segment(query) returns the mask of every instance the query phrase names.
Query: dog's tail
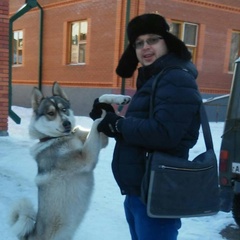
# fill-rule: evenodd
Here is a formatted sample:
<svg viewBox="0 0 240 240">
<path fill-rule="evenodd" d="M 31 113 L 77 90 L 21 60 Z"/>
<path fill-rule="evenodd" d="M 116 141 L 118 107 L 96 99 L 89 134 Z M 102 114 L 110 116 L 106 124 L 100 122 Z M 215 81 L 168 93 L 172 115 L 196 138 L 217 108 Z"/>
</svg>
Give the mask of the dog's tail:
<svg viewBox="0 0 240 240">
<path fill-rule="evenodd" d="M 36 220 L 36 213 L 32 204 L 28 199 L 25 198 L 21 200 L 14 206 L 10 216 L 10 224 L 14 233 L 16 234 L 19 239 L 25 239 L 34 229 L 35 224 Z"/>
</svg>

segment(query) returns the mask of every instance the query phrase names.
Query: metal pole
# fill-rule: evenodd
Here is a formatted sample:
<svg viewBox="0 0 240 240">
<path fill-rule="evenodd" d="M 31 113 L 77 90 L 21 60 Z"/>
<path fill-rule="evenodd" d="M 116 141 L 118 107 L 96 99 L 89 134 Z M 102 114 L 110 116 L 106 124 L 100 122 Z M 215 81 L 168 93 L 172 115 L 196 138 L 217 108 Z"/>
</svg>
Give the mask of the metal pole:
<svg viewBox="0 0 240 240">
<path fill-rule="evenodd" d="M 13 51 L 12 53 L 13 45 L 13 22 L 25 13 L 31 9 L 28 4 L 25 4 L 19 9 L 17 13 L 12 16 L 9 20 L 9 91 L 8 95 L 9 105 L 8 112 L 9 110 L 9 115 L 15 123 L 20 124 L 21 122 L 21 118 L 11 109 L 12 105 L 12 65 Z"/>
<path fill-rule="evenodd" d="M 124 47 L 124 51 L 127 47 L 128 43 L 127 31 L 127 27 L 130 17 L 130 8 L 131 0 L 127 0 L 126 15 L 126 28 L 125 32 Z M 126 79 L 124 78 L 122 78 L 121 93 L 122 94 L 124 95 L 125 93 L 125 83 Z"/>
<path fill-rule="evenodd" d="M 11 109 L 12 105 L 12 47 L 13 33 L 12 28 L 13 22 L 11 18 L 10 17 L 9 26 L 9 80 L 8 87 L 9 85 L 8 92 L 8 98 L 9 102 L 8 107 L 9 116 L 18 124 L 20 124 L 21 120 L 21 118 Z"/>
<path fill-rule="evenodd" d="M 38 81 L 38 87 L 41 91 L 42 89 L 42 60 L 43 44 L 43 10 L 41 6 L 37 3 L 38 6 L 40 10 L 40 25 L 39 42 L 39 65 L 38 74 L 39 72 Z"/>
<path fill-rule="evenodd" d="M 15 123 L 20 124 L 21 122 L 21 118 L 11 109 L 12 105 L 12 69 L 13 45 L 13 22 L 19 18 L 27 12 L 33 8 L 37 6 L 41 8 L 42 11 L 42 9 L 38 3 L 37 4 L 37 0 L 26 0 L 26 3 L 10 18 L 9 23 L 9 84 L 9 94 L 8 92 L 9 108 L 8 106 L 9 115 Z M 40 30 L 40 37 L 42 37 L 42 13 L 41 11 Z M 42 60 L 40 57 L 39 64 L 39 72 L 43 71 L 42 70 Z M 39 51 L 42 53 L 42 41 L 40 38 L 40 46 L 41 46 Z M 41 74 L 40 72 L 40 76 L 41 78 Z"/>
<path fill-rule="evenodd" d="M 126 13 L 126 22 L 125 20 L 126 24 L 125 36 L 124 41 L 124 51 L 127 47 L 128 43 L 127 30 L 127 26 L 129 22 L 130 16 L 130 10 L 131 0 L 127 0 Z M 124 78 L 122 78 L 121 90 L 121 94 L 123 94 L 124 96 L 125 92 L 125 85 L 126 79 Z M 121 112 L 123 108 L 123 107 L 121 104 L 118 108 L 118 112 Z"/>
</svg>

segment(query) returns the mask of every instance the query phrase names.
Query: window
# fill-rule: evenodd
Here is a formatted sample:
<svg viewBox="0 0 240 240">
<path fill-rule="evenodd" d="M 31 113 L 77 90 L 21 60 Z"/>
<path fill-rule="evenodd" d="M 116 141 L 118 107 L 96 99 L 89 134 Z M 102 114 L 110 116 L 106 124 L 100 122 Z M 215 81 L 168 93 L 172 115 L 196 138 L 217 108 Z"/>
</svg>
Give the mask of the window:
<svg viewBox="0 0 240 240">
<path fill-rule="evenodd" d="M 192 54 L 192 59 L 194 63 L 196 58 L 197 44 L 198 30 L 198 26 L 197 24 L 181 22 L 174 22 L 174 21 L 171 23 L 170 32 L 173 34 L 183 41 L 185 43 L 189 50 Z"/>
<path fill-rule="evenodd" d="M 80 21 L 76 22 L 72 22 L 70 25 L 70 34 L 71 38 L 70 45 L 70 64 L 81 64 L 86 62 L 86 53 L 87 33 L 87 29 L 88 25 L 87 21 Z"/>
<path fill-rule="evenodd" d="M 23 62 L 23 31 L 14 31 L 13 34 L 13 64 L 17 65 L 21 65 Z"/>
<path fill-rule="evenodd" d="M 234 70 L 235 64 L 236 59 L 240 56 L 240 32 L 234 31 L 233 33 L 232 31 L 231 45 L 230 54 L 228 70 L 231 72 L 235 71 Z"/>
</svg>

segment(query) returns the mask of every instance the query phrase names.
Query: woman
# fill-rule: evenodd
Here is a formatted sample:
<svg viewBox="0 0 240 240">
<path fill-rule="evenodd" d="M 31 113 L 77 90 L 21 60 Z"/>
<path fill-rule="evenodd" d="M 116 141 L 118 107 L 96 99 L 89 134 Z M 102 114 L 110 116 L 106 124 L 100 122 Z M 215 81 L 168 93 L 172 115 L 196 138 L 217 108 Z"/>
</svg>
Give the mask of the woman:
<svg viewBox="0 0 240 240">
<path fill-rule="evenodd" d="M 137 89 L 134 95 L 126 113 L 125 118 L 119 116 L 112 112 L 108 112 L 102 121 L 98 124 L 98 130 L 116 139 L 116 143 L 113 156 L 112 168 L 114 176 L 118 184 L 122 194 L 126 196 L 124 204 L 127 221 L 129 225 L 132 240 L 173 240 L 177 239 L 178 231 L 181 226 L 181 219 L 170 219 L 150 218 L 147 214 L 145 205 L 140 199 L 142 179 L 145 171 L 145 156 L 147 151 L 154 150 L 158 150 L 176 156 L 188 158 L 189 149 L 194 146 L 198 138 L 198 132 L 200 124 L 199 113 L 199 108 L 202 101 L 195 80 L 197 76 L 197 71 L 194 65 L 190 61 L 191 55 L 184 43 L 169 32 L 169 27 L 165 19 L 161 16 L 157 14 L 143 14 L 132 19 L 128 25 L 127 32 L 129 41 L 129 45 L 120 60 L 116 71 L 119 76 L 124 77 L 131 77 L 139 62 L 142 66 L 138 69 L 137 85 Z M 152 93 L 152 84 L 157 74 L 164 69 L 166 69 L 163 74 L 159 77 L 154 101 L 153 112 L 153 118 L 149 119 L 149 111 L 150 97 Z M 98 109 L 96 101 L 90 116 Z"/>
</svg>

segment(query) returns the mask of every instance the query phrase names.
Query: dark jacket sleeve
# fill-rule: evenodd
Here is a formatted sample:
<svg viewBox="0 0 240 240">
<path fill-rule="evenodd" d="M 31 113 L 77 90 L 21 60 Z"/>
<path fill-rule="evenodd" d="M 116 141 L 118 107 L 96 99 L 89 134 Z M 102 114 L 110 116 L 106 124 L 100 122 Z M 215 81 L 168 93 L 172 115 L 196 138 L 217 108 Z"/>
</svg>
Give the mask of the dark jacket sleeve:
<svg viewBox="0 0 240 240">
<path fill-rule="evenodd" d="M 193 133 L 191 129 L 196 119 L 199 111 L 199 107 L 202 100 L 197 87 L 194 77 L 190 74 L 180 69 L 175 69 L 168 72 L 159 79 L 158 87 L 157 85 L 154 101 L 155 101 L 153 109 L 153 118 L 146 117 L 144 118 L 139 118 L 134 116 L 130 116 L 120 122 L 119 127 L 125 141 L 129 144 L 150 149 L 163 150 L 172 149 L 176 148 L 180 145 L 186 143 L 186 147 L 189 148 L 195 144 L 199 130 L 194 126 L 197 131 Z M 132 104 L 138 104 L 137 102 Z"/>
</svg>

